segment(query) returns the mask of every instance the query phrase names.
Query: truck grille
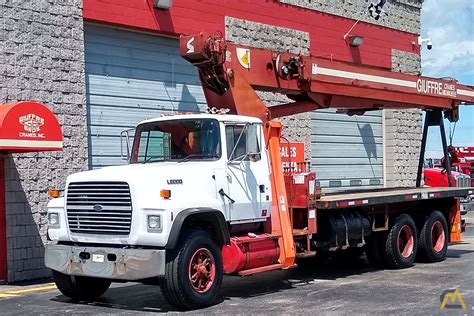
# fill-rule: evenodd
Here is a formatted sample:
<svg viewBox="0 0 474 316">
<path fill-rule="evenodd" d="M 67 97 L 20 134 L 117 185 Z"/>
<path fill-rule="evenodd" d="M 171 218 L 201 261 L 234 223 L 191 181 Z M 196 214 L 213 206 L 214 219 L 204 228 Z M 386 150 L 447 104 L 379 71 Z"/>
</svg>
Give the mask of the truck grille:
<svg viewBox="0 0 474 316">
<path fill-rule="evenodd" d="M 130 190 L 128 184 L 124 182 L 78 182 L 74 183 L 70 183 L 67 190 L 66 205 L 68 221 L 70 231 L 75 233 L 90 234 L 127 235 L 130 233 L 131 220 L 132 216 L 132 206 Z"/>
<path fill-rule="evenodd" d="M 471 180 L 469 176 L 463 175 L 458 175 L 460 176 L 456 177 L 456 186 L 459 187 L 470 187 L 471 185 Z"/>
</svg>

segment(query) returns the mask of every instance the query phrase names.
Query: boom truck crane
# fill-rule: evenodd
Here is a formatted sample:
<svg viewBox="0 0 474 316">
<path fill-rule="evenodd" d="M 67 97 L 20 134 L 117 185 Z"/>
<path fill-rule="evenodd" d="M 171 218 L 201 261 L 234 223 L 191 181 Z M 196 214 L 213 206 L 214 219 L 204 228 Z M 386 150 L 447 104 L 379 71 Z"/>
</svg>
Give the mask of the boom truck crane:
<svg viewBox="0 0 474 316">
<path fill-rule="evenodd" d="M 77 173 L 68 177 L 64 196 L 50 201 L 48 205 L 49 237 L 54 243 L 46 245 L 45 264 L 52 269 L 55 282 L 61 292 L 70 298 L 92 300 L 103 294 L 113 282 L 136 281 L 160 285 L 163 294 L 171 304 L 183 309 L 194 309 L 212 304 L 218 294 L 224 273 L 245 276 L 267 271 L 296 267 L 295 259 L 313 257 L 320 253 L 343 252 L 363 250 L 373 266 L 400 269 L 410 267 L 417 256 L 428 262 L 444 260 L 449 242 L 459 242 L 461 238 L 459 199 L 473 192 L 471 188 L 421 188 L 418 180 L 417 187 L 321 194 L 316 185 L 316 174 L 309 170 L 283 171 L 280 154 L 281 124 L 273 119 L 323 108 L 337 108 L 353 116 L 370 110 L 392 108 L 420 108 L 427 111 L 420 161 L 422 165 L 428 126 L 439 126 L 444 136 L 442 114 L 452 120 L 458 120 L 458 108 L 461 102 L 474 102 L 474 88 L 456 82 L 403 74 L 321 58 L 258 49 L 227 43 L 219 35 L 181 36 L 180 44 L 181 56 L 197 67 L 209 108 L 209 114 L 181 114 L 146 120 L 137 124 L 132 147 L 125 146 L 130 164 Z M 284 93 L 296 102 L 267 107 L 257 95 L 255 89 Z"/>
</svg>

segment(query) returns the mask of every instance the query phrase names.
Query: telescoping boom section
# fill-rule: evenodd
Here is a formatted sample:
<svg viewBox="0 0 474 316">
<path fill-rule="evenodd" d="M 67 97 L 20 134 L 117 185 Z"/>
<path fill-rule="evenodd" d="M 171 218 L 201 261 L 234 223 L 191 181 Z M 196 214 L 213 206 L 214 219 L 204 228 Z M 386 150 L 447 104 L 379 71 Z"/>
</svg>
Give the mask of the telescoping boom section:
<svg viewBox="0 0 474 316">
<path fill-rule="evenodd" d="M 317 194 L 308 189 L 308 201 L 299 206 L 291 197 L 291 190 L 300 190 L 293 185 L 289 187 L 284 184 L 292 182 L 283 171 L 280 154 L 281 124 L 272 119 L 325 108 L 336 108 L 350 115 L 358 115 L 372 110 L 418 108 L 444 116 L 451 121 L 458 121 L 458 109 L 461 103 L 474 103 L 474 87 L 462 85 L 453 79 L 447 80 L 392 72 L 385 69 L 357 65 L 325 58 L 270 51 L 226 43 L 220 34 L 210 35 L 199 34 L 191 36 L 182 36 L 180 42 L 180 50 L 182 57 L 198 68 L 208 107 L 227 111 L 233 114 L 245 115 L 259 118 L 263 121 L 265 129 L 265 138 L 270 160 L 272 195 L 271 226 L 266 228 L 267 237 L 278 238 L 279 264 L 273 264 L 239 272 L 244 275 L 276 268 L 287 268 L 293 266 L 297 255 L 312 256 L 314 252 L 309 245 L 312 234 L 316 233 L 316 204 Z M 257 95 L 256 90 L 284 93 L 295 102 L 267 107 Z M 294 208 L 304 209 L 302 229 L 295 229 L 295 222 L 299 217 L 291 212 Z M 306 242 L 295 243 L 295 236 L 300 237 L 305 234 Z M 223 255 L 225 259 L 231 251 L 224 248 Z M 443 132 L 442 118 L 437 123 Z M 256 248 L 258 238 L 253 241 Z M 308 249 L 302 254 L 300 249 Z"/>
<path fill-rule="evenodd" d="M 315 110 L 321 108 L 335 108 L 347 111 L 348 114 L 360 114 L 368 110 L 418 108 L 430 110 L 442 110 L 451 121 L 458 121 L 458 108 L 461 103 L 474 103 L 474 87 L 459 84 L 455 79 L 446 80 L 393 72 L 385 69 L 358 65 L 325 58 L 284 53 L 241 46 L 226 42 L 223 38 L 217 35 L 210 36 L 198 35 L 181 37 L 181 56 L 198 68 L 209 107 L 228 108 L 233 113 L 256 116 L 265 120 Z M 258 101 L 254 89 L 284 93 L 296 102 L 268 108 Z"/>
</svg>

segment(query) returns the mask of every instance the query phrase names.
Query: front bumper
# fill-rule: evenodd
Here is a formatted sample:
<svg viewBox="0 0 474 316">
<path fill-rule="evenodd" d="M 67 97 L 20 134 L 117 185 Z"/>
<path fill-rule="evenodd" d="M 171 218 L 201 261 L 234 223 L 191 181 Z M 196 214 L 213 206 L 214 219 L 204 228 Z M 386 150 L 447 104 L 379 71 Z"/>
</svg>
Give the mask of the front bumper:
<svg viewBox="0 0 474 316">
<path fill-rule="evenodd" d="M 101 278 L 127 280 L 137 280 L 160 276 L 163 276 L 165 271 L 165 250 L 141 249 L 128 249 L 105 247 L 98 247 L 55 245 L 46 245 L 45 254 L 45 266 L 68 275 L 96 277 Z"/>
</svg>

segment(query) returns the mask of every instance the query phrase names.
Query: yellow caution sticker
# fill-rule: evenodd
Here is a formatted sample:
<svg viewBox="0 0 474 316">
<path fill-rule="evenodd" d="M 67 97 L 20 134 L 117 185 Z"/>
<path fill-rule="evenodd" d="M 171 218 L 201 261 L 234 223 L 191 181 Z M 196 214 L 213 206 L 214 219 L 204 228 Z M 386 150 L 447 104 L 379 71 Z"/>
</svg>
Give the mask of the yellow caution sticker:
<svg viewBox="0 0 474 316">
<path fill-rule="evenodd" d="M 236 51 L 238 60 L 242 67 L 243 67 L 246 69 L 250 69 L 251 64 L 250 61 L 250 51 L 249 49 L 241 48 L 237 48 Z"/>
</svg>

